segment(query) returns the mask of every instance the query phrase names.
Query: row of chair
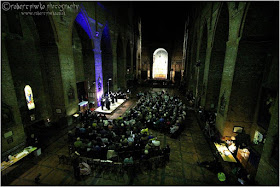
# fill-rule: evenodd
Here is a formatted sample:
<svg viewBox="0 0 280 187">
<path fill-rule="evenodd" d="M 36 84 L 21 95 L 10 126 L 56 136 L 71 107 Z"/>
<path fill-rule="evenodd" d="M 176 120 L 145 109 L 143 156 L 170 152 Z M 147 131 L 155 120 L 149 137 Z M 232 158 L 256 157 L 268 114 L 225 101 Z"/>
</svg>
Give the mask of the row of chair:
<svg viewBox="0 0 280 187">
<path fill-rule="evenodd" d="M 129 168 L 133 167 L 133 171 L 136 173 L 142 173 L 146 171 L 149 171 L 165 166 L 168 161 L 168 160 L 165 156 L 161 155 L 162 156 L 157 156 L 142 160 L 137 160 L 132 164 L 126 164 L 122 162 L 114 162 L 110 160 L 107 160 L 95 159 L 84 157 L 80 157 L 80 162 L 84 162 L 88 164 L 91 168 L 91 176 L 100 177 L 104 178 L 105 179 L 111 179 L 111 181 L 113 176 L 114 180 L 115 180 L 119 181 L 120 179 L 124 180 L 124 175 L 129 173 L 128 172 Z M 60 155 L 58 156 L 59 160 L 59 164 L 62 164 L 71 165 L 71 157 L 69 157 L 64 155 Z"/>
</svg>

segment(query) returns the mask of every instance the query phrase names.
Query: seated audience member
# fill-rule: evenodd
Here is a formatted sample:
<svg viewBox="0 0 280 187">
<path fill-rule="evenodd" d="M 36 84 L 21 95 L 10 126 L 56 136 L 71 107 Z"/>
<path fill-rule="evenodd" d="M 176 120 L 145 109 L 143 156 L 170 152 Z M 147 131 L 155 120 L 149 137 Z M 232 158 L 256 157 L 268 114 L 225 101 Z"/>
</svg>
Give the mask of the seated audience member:
<svg viewBox="0 0 280 187">
<path fill-rule="evenodd" d="M 86 132 L 85 125 L 83 123 L 82 125 L 79 129 L 81 134 L 84 134 Z"/>
<path fill-rule="evenodd" d="M 129 141 L 127 142 L 134 142 L 134 139 L 132 135 L 130 136 L 129 136 L 127 140 Z"/>
<path fill-rule="evenodd" d="M 101 149 L 99 145 L 97 145 L 93 148 L 94 156 L 93 157 L 98 159 L 99 158 L 100 160 L 101 155 L 100 151 L 101 153 Z"/>
<path fill-rule="evenodd" d="M 77 141 L 74 142 L 74 146 L 77 151 L 79 152 L 82 147 L 83 147 L 83 143 L 80 139 L 80 136 L 79 138 L 78 136 Z"/>
<path fill-rule="evenodd" d="M 149 141 L 151 139 L 154 139 L 154 137 L 152 133 L 150 133 L 148 137 Z"/>
<path fill-rule="evenodd" d="M 133 158 L 132 156 L 129 156 L 125 158 L 124 161 L 124 165 L 131 164 L 133 164 L 134 163 Z"/>
<path fill-rule="evenodd" d="M 174 126 L 170 127 L 170 133 L 173 134 L 179 129 L 179 126 L 177 125 L 172 125 Z"/>
<path fill-rule="evenodd" d="M 75 139 L 75 136 L 73 132 L 72 131 L 68 131 L 68 141 L 71 145 L 74 141 Z"/>
<path fill-rule="evenodd" d="M 108 126 L 109 124 L 108 120 L 103 120 L 104 126 Z"/>
</svg>

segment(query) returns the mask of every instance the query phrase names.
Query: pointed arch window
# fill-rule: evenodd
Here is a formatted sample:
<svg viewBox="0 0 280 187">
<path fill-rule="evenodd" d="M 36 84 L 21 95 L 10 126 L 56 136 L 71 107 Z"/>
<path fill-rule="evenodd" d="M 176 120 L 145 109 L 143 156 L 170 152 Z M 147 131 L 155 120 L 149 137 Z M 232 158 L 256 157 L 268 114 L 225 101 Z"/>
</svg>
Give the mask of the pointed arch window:
<svg viewBox="0 0 280 187">
<path fill-rule="evenodd" d="M 168 54 L 166 50 L 162 48 L 156 49 L 153 55 L 153 79 L 167 79 L 168 65 Z"/>
<path fill-rule="evenodd" d="M 30 86 L 28 85 L 26 85 L 24 89 L 26 100 L 29 111 L 30 110 L 35 108 L 35 104 L 34 102 L 32 90 Z"/>
</svg>

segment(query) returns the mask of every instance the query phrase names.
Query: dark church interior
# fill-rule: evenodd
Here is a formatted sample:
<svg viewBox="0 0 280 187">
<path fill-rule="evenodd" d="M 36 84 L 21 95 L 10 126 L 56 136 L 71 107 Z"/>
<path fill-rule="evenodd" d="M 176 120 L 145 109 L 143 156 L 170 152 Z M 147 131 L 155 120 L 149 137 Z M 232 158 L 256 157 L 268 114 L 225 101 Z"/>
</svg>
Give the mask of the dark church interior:
<svg viewBox="0 0 280 187">
<path fill-rule="evenodd" d="M 237 186 L 241 185 L 254 186 L 279 186 L 279 1 L 72 1 L 21 1 L 1 1 L 1 181 L 1 185 L 10 186 L 103 186 L 121 186 L 126 185 L 149 186 L 214 186 Z"/>
</svg>

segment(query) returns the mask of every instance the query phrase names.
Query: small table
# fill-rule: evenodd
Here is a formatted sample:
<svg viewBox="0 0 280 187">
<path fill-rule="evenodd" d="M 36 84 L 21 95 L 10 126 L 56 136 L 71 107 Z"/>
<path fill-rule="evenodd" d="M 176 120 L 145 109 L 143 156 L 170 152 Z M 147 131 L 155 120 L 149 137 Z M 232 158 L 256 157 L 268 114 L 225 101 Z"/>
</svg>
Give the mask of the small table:
<svg viewBox="0 0 280 187">
<path fill-rule="evenodd" d="M 219 144 L 215 142 L 216 143 L 214 143 L 223 160 L 229 162 L 233 162 L 237 163 L 237 161 L 236 160 L 226 146 L 227 145 L 221 144 Z"/>
<path fill-rule="evenodd" d="M 8 161 L 9 162 L 3 161 L 1 164 L 1 172 L 2 172 L 8 168 L 22 159 L 34 151 L 37 150 L 37 147 L 33 147 L 29 146 L 31 147 L 26 147 L 24 150 L 19 153 L 15 154 L 17 155 L 12 156 L 12 160 Z"/>
</svg>

